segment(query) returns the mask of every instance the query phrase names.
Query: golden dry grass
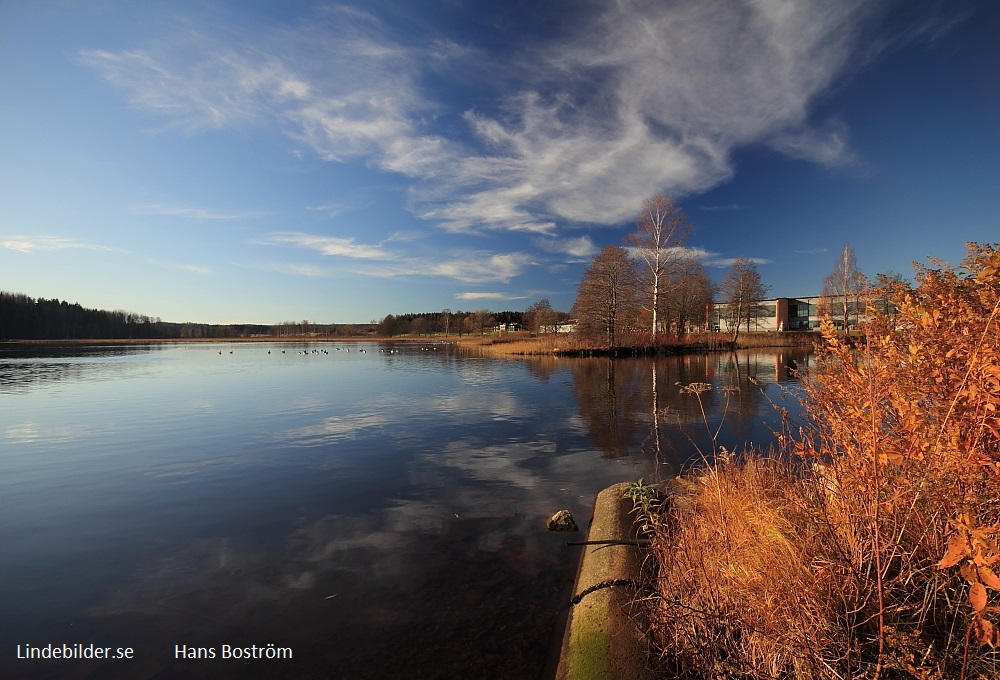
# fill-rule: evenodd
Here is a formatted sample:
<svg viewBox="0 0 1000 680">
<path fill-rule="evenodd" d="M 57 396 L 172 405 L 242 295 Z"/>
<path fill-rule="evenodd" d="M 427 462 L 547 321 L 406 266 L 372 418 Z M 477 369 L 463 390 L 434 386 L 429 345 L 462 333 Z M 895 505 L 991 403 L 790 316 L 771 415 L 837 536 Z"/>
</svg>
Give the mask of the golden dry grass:
<svg viewBox="0 0 1000 680">
<path fill-rule="evenodd" d="M 821 557 L 821 528 L 808 511 L 808 497 L 787 465 L 772 459 L 751 456 L 738 465 L 729 457 L 682 483 L 668 518 L 669 532 L 660 532 L 653 549 L 661 568 L 654 616 L 656 637 L 663 648 L 676 655 L 683 654 L 683 669 L 703 677 L 724 677 L 737 671 L 750 677 L 820 677 L 813 650 L 824 648 L 840 632 L 830 624 L 835 608 Z"/>
<path fill-rule="evenodd" d="M 958 270 L 940 265 L 918 271 L 917 288 L 890 290 L 900 311 L 896 317 L 873 317 L 860 347 L 847 347 L 827 324 L 822 359 L 804 382 L 811 427 L 786 435 L 776 458 L 726 456 L 678 482 L 652 550 L 659 568 L 658 596 L 651 601 L 655 615 L 654 637 L 682 675 L 706 678 L 999 678 L 1000 570 L 1000 355 L 1000 249 L 970 243 L 970 255 Z"/>
<path fill-rule="evenodd" d="M 567 355 L 609 351 L 607 347 L 603 347 L 584 337 L 573 333 L 560 334 L 534 335 L 524 332 L 499 335 L 452 337 L 463 349 L 487 355 L 506 356 Z M 690 333 L 679 339 L 668 338 L 658 341 L 655 348 L 659 351 L 670 353 L 710 351 L 727 351 L 732 349 L 728 336 L 717 333 Z M 812 348 L 820 337 L 814 333 L 762 333 L 740 335 L 737 348 L 794 347 Z M 624 352 L 644 353 L 653 348 L 648 337 L 638 335 L 617 349 Z"/>
</svg>

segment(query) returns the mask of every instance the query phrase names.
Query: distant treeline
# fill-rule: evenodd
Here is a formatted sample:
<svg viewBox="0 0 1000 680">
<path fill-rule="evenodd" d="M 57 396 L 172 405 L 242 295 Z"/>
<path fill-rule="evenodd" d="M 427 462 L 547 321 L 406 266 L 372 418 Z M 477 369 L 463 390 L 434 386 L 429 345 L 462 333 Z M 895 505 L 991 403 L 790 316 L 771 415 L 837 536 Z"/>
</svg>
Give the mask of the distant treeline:
<svg viewBox="0 0 1000 680">
<path fill-rule="evenodd" d="M 475 334 L 484 334 L 499 326 L 509 327 L 522 327 L 524 320 L 525 312 L 510 311 L 494 312 L 487 310 L 464 312 L 460 310 L 453 312 L 447 309 L 440 312 L 412 313 L 396 315 L 389 314 L 380 321 L 373 322 L 373 332 L 381 337 L 390 337 L 408 335 L 417 337 L 438 334 L 450 335 Z"/>
<path fill-rule="evenodd" d="M 493 313 L 482 310 L 475 312 L 450 311 L 415 314 L 391 315 L 369 324 L 320 324 L 307 321 L 286 321 L 271 325 L 247 324 L 207 324 L 166 322 L 154 317 L 120 310 L 109 311 L 85 308 L 78 303 L 70 303 L 56 299 L 33 298 L 23 294 L 0 291 L 0 340 L 143 339 L 214 339 L 264 337 L 355 337 L 374 336 L 389 337 L 407 334 L 428 335 L 440 332 L 455 334 L 489 331 L 496 324 L 522 324 L 523 313 L 510 311 Z"/>
<path fill-rule="evenodd" d="M 244 325 L 219 325 L 164 322 L 157 318 L 120 310 L 111 311 L 86 308 L 77 303 L 70 303 L 56 299 L 32 298 L 23 294 L 0 291 L 0 340 L 134 339 L 213 338 L 242 337 L 267 332 L 268 326 Z"/>
</svg>

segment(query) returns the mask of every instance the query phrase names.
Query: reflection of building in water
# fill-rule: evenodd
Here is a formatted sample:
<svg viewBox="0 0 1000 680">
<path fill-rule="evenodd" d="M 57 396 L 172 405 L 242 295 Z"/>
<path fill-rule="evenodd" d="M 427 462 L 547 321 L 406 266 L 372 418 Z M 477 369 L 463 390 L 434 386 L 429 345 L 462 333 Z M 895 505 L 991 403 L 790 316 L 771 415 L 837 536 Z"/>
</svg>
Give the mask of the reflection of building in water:
<svg viewBox="0 0 1000 680">
<path fill-rule="evenodd" d="M 797 381 L 799 373 L 808 368 L 813 355 L 797 351 L 793 352 L 786 349 L 781 349 L 771 354 L 758 357 L 758 367 L 762 368 L 765 364 L 773 362 L 773 376 L 774 382 L 779 384 Z"/>
<path fill-rule="evenodd" d="M 781 384 L 798 381 L 799 376 L 796 374 L 809 368 L 812 360 L 812 354 L 801 349 L 777 348 L 766 348 L 759 350 L 739 350 L 738 360 L 731 355 L 720 355 L 717 366 L 710 376 L 714 377 L 718 371 L 720 379 L 725 379 L 729 371 L 729 378 L 745 381 L 748 376 L 761 383 L 774 383 Z M 736 366 L 742 366 L 742 374 L 736 370 Z"/>
<path fill-rule="evenodd" d="M 828 314 L 836 328 L 841 329 L 844 312 L 844 301 L 842 297 L 823 298 L 819 296 L 794 298 L 775 298 L 760 301 L 757 315 L 750 320 L 750 331 L 789 331 L 818 329 L 822 314 Z M 725 302 L 708 305 L 708 324 L 710 329 L 728 332 L 733 330 L 725 313 L 728 306 Z M 850 297 L 847 302 L 848 324 L 852 325 L 865 316 L 867 300 L 859 297 Z M 891 311 L 889 301 L 882 299 L 871 300 L 879 312 Z M 741 329 L 746 329 L 746 318 L 740 324 Z"/>
</svg>

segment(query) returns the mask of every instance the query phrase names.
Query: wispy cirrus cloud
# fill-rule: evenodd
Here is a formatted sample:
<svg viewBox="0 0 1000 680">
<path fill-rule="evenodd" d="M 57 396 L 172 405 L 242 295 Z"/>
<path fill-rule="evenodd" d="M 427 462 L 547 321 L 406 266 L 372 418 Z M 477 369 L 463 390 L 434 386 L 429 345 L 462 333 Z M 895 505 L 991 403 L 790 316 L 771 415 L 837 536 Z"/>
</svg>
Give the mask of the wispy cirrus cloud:
<svg viewBox="0 0 1000 680">
<path fill-rule="evenodd" d="M 525 252 L 498 253 L 486 250 L 454 249 L 439 251 L 404 252 L 387 249 L 381 244 L 362 244 L 352 237 L 335 237 L 296 232 L 276 232 L 256 241 L 260 245 L 294 247 L 311 251 L 323 257 L 337 257 L 349 260 L 365 261 L 363 267 L 347 264 L 340 268 L 356 275 L 377 278 L 394 278 L 406 276 L 425 276 L 449 278 L 463 283 L 508 282 L 535 261 Z M 415 240 L 412 234 L 398 233 L 390 236 L 387 242 Z M 329 270 L 323 269 L 325 275 Z"/>
<path fill-rule="evenodd" d="M 144 215 L 176 217 L 200 220 L 211 220 L 226 221 L 255 218 L 267 215 L 263 212 L 237 211 L 219 211 L 196 206 L 177 204 L 143 204 L 133 206 L 133 212 Z"/>
<path fill-rule="evenodd" d="M 737 262 L 741 258 L 731 258 L 720 258 L 704 261 L 704 265 L 722 268 L 730 267 Z M 771 264 L 773 261 L 767 258 L 753 257 L 747 257 L 746 259 L 756 265 L 764 265 Z"/>
<path fill-rule="evenodd" d="M 348 207 L 342 204 L 332 203 L 327 204 L 315 205 L 305 207 L 306 210 L 312 212 L 320 213 L 328 217 L 336 217 L 342 214 L 348 210 Z"/>
<path fill-rule="evenodd" d="M 261 269 L 310 278 L 324 278 L 330 276 L 331 272 L 325 268 L 309 264 L 299 263 L 272 263 L 257 264 L 257 268 Z"/>
<path fill-rule="evenodd" d="M 523 252 L 503 253 L 494 253 L 490 251 L 455 249 L 438 253 L 426 253 L 407 257 L 398 261 L 381 265 L 366 265 L 363 269 L 357 268 L 351 271 L 357 275 L 378 278 L 421 277 L 441 277 L 464 283 L 480 284 L 497 283 L 508 283 L 535 262 L 529 254 Z"/>
<path fill-rule="evenodd" d="M 258 242 L 267 245 L 288 245 L 308 249 L 325 256 L 336 256 L 355 259 L 386 260 L 397 259 L 397 255 L 386 250 L 379 245 L 362 244 L 352 237 L 341 237 L 325 236 L 295 232 L 280 232 L 274 233 Z"/>
<path fill-rule="evenodd" d="M 0 247 L 18 252 L 27 253 L 68 250 L 85 250 L 121 252 L 118 248 L 102 245 L 84 243 L 72 238 L 53 236 L 35 236 L 13 235 L 0 240 Z"/>
<path fill-rule="evenodd" d="M 438 262 L 426 261 L 419 263 L 419 268 L 429 275 L 442 276 L 462 282 L 500 282 L 507 283 L 532 262 L 531 256 L 522 252 L 496 254 L 484 251 L 452 252 L 446 260 Z"/>
<path fill-rule="evenodd" d="M 661 190 L 679 197 L 703 191 L 733 176 L 732 151 L 750 144 L 766 145 L 791 156 L 833 167 L 854 161 L 846 125 L 836 119 L 813 123 L 810 104 L 839 78 L 872 56 L 868 41 L 883 14 L 883 4 L 864 0 L 783 2 L 738 0 L 695 0 L 667 3 L 627 0 L 585 7 L 549 42 L 536 41 L 510 53 L 441 36 L 421 46 L 406 40 L 405 32 L 360 9 L 332 8 L 312 22 L 276 29 L 249 48 L 224 44 L 209 35 L 193 32 L 179 40 L 127 51 L 87 50 L 77 59 L 126 92 L 132 104 L 189 131 L 236 125 L 268 126 L 280 131 L 302 150 L 334 163 L 355 160 L 408 179 L 411 211 L 451 233 L 484 233 L 495 230 L 554 236 L 563 224 L 618 224 L 631 219 L 644 197 Z"/>
<path fill-rule="evenodd" d="M 677 257 L 694 259 L 708 267 L 714 267 L 723 268 L 730 267 L 740 258 L 736 257 L 723 257 L 720 253 L 711 251 L 700 247 L 689 247 L 685 246 L 670 249 Z M 760 257 L 746 257 L 753 263 L 759 265 L 764 265 L 771 264 L 772 260 Z"/>
<path fill-rule="evenodd" d="M 499 292 L 462 292 L 455 295 L 455 298 L 461 300 L 500 300 L 509 301 L 527 299 L 528 296 Z"/>
<path fill-rule="evenodd" d="M 574 259 L 581 260 L 588 258 L 595 254 L 598 249 L 589 236 L 583 236 L 559 239 L 555 238 L 538 238 L 534 240 L 534 244 L 540 249 L 550 253 L 564 254 Z"/>
</svg>

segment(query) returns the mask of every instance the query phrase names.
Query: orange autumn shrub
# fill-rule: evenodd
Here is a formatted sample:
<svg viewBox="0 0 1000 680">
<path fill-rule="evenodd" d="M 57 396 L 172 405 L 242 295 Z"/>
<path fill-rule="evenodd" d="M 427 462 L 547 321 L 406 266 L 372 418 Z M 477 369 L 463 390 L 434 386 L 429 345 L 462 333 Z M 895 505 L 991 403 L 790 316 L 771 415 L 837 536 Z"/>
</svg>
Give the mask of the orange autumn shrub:
<svg viewBox="0 0 1000 680">
<path fill-rule="evenodd" d="M 872 305 L 859 343 L 847 343 L 826 323 L 820 361 L 803 381 L 809 424 L 783 438 L 785 449 L 772 459 L 724 460 L 679 483 L 666 525 L 653 545 L 659 565 L 659 597 L 654 600 L 655 637 L 680 674 L 692 677 L 813 678 L 1000 678 L 1000 577 L 1000 250 L 972 243 L 961 267 L 953 269 L 936 262 L 917 269 L 914 288 L 896 284 L 870 293 L 894 302 L 893 313 L 876 314 Z"/>
</svg>

